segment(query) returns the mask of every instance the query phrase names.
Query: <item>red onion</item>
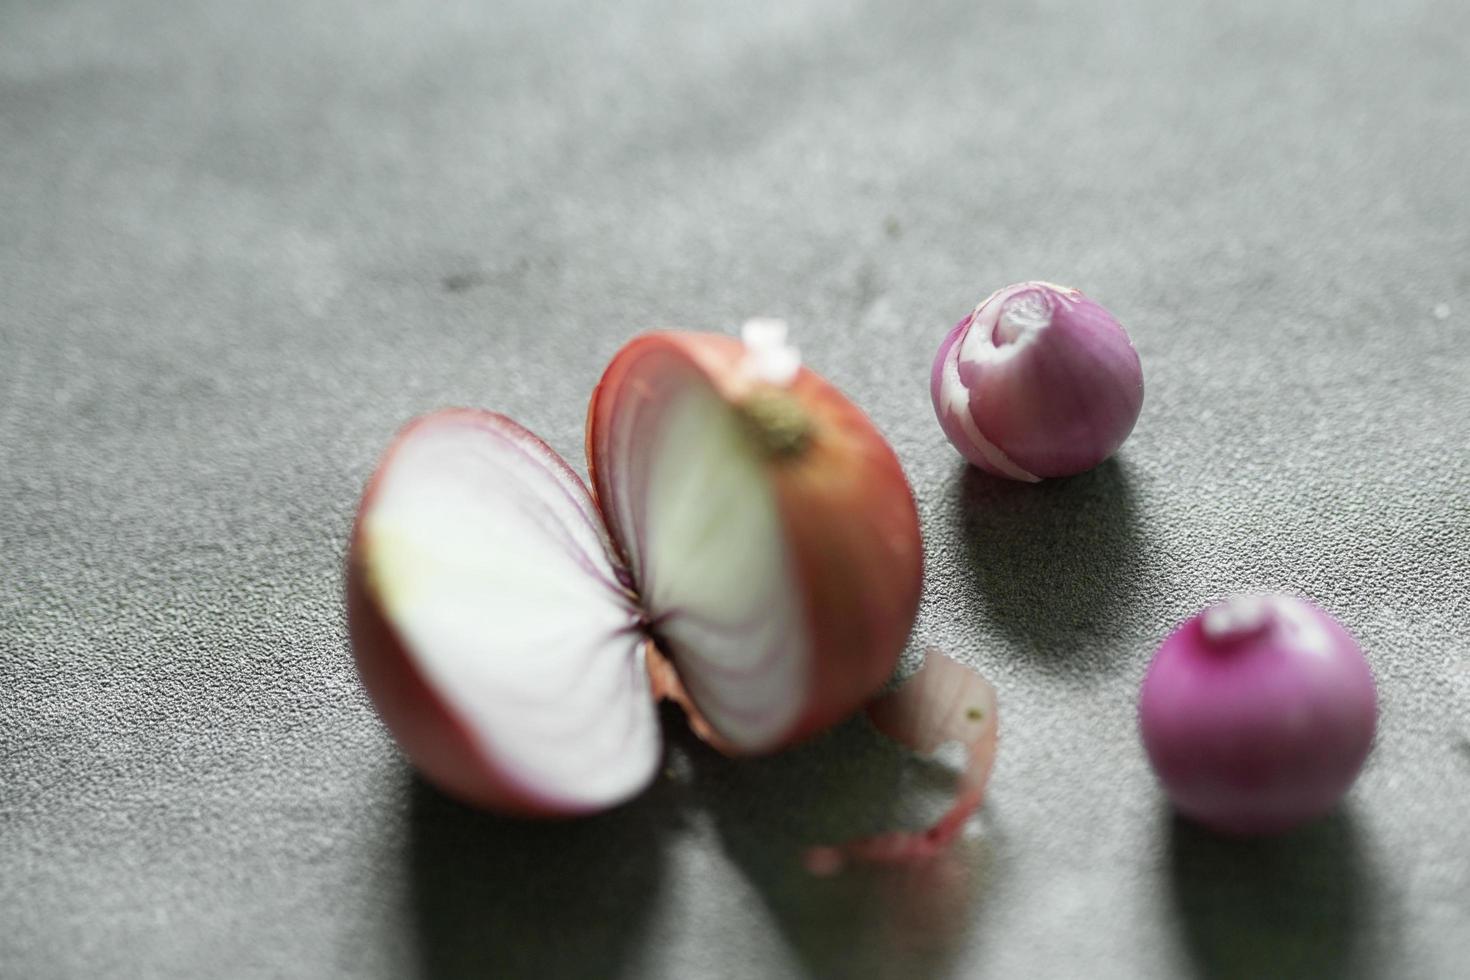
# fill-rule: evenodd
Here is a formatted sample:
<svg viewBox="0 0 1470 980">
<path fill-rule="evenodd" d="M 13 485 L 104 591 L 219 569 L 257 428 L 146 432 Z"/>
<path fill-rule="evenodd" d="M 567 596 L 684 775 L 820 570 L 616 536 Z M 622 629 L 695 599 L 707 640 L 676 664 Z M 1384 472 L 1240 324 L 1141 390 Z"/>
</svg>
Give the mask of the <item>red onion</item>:
<svg viewBox="0 0 1470 980">
<path fill-rule="evenodd" d="M 1368 753 L 1376 725 L 1376 693 L 1372 675 L 1355 639 L 1325 612 L 1298 598 L 1265 595 L 1239 597 L 1216 604 L 1181 625 L 1160 647 L 1142 685 L 1139 708 L 1142 736 L 1150 761 L 1179 812 L 1229 835 L 1282 832 L 1328 812 L 1353 783 Z"/>
<path fill-rule="evenodd" d="M 587 452 L 596 498 L 546 444 L 503 415 L 462 409 L 435 413 L 408 426 L 391 446 L 364 493 L 348 563 L 349 625 L 361 678 L 389 728 L 424 774 L 448 792 L 472 803 L 515 814 L 570 814 L 608 807 L 638 792 L 654 775 L 661 750 L 654 699 L 669 696 L 684 705 L 696 730 L 730 753 L 767 752 L 836 722 L 864 704 L 890 677 L 918 607 L 923 555 L 914 500 L 894 453 L 864 415 L 824 380 L 802 366 L 777 323 L 755 323 L 743 344 L 729 337 L 671 333 L 640 336 L 617 353 L 594 393 L 587 419 Z"/>
<path fill-rule="evenodd" d="M 969 462 L 994 475 L 1025 481 L 1075 474 L 1094 467 L 1114 453 L 1133 429 L 1143 401 L 1143 384 L 1140 360 L 1121 324 L 1106 310 L 1075 290 L 1043 282 L 1024 282 L 996 291 L 950 331 L 940 348 L 931 371 L 931 397 L 941 425 L 949 439 Z"/>
</svg>

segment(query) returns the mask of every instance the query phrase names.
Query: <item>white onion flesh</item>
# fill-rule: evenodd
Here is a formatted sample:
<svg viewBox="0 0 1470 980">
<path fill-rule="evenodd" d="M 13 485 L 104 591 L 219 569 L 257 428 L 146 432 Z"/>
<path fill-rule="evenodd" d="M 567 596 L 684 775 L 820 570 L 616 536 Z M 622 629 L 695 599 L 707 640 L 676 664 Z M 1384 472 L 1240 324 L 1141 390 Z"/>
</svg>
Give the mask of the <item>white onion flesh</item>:
<svg viewBox="0 0 1470 980">
<path fill-rule="evenodd" d="M 664 404 L 644 415 L 646 428 L 629 442 L 644 449 L 619 462 L 624 484 L 641 488 L 646 499 L 633 501 L 634 534 L 628 537 L 646 609 L 666 652 L 677 666 L 684 685 L 709 724 L 740 750 L 761 751 L 777 745 L 796 719 L 805 699 L 808 662 L 799 597 L 784 544 L 784 532 L 765 458 L 733 408 L 703 379 L 666 390 Z"/>
<path fill-rule="evenodd" d="M 644 661 L 637 603 L 619 581 L 618 569 L 586 488 L 547 447 L 520 427 L 492 415 L 431 420 L 406 436 L 387 465 L 362 527 L 365 570 L 383 611 L 437 695 L 468 729 L 487 758 L 523 791 L 554 804 L 577 809 L 607 806 L 633 795 L 651 780 L 661 753 L 661 737 Z"/>
</svg>

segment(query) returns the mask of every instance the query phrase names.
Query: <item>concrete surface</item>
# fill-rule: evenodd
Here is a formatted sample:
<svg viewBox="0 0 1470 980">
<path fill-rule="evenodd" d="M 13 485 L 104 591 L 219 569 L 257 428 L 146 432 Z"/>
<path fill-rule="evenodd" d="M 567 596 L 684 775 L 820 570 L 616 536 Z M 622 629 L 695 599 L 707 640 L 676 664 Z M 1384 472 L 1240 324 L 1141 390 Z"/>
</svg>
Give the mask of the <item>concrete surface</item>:
<svg viewBox="0 0 1470 980">
<path fill-rule="evenodd" d="M 10 0 L 0 11 L 0 966 L 7 978 L 120 977 L 1468 976 L 1470 952 L 1470 8 L 1461 2 L 939 2 L 347 3 Z M 920 500 L 930 565 L 916 643 L 936 642 L 984 669 L 1001 689 L 1004 744 L 982 833 L 934 880 L 807 880 L 793 862 L 800 843 L 875 826 L 915 782 L 909 767 L 859 724 L 768 762 L 721 761 L 670 721 L 669 775 L 631 806 L 578 824 L 525 826 L 468 813 L 417 783 L 359 692 L 344 641 L 339 565 L 356 495 L 390 434 L 410 415 L 452 402 L 501 408 L 540 432 L 579 466 L 584 399 L 618 343 L 650 325 L 729 329 L 753 313 L 789 317 L 809 362 L 865 405 L 899 450 Z M 1150 652 L 1171 625 L 1213 597 L 1244 588 L 1283 588 L 1315 597 L 1362 638 L 1381 683 L 1382 726 L 1371 764 L 1337 816 L 1287 840 L 1225 843 L 1172 820 L 1147 769 L 1133 726 L 1133 696 Z M 946 328 L 996 285 L 1036 276 L 1080 286 L 1123 319 L 1143 356 L 1149 392 L 1140 424 L 1118 459 L 1090 475 L 1031 488 L 969 475 L 943 439 L 927 402 L 928 362 Z"/>
</svg>

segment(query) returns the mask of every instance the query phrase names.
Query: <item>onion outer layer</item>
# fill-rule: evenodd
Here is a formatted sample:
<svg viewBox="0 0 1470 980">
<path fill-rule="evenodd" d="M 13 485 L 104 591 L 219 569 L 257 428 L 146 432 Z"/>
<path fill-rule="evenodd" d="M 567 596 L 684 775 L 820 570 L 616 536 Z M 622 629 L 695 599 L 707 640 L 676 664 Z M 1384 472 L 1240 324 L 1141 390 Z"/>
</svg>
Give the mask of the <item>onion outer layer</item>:
<svg viewBox="0 0 1470 980">
<path fill-rule="evenodd" d="M 955 800 L 937 822 L 923 830 L 893 830 L 835 845 L 820 845 L 809 848 L 803 856 L 805 866 L 813 875 L 833 875 L 851 862 L 889 865 L 928 861 L 943 854 L 961 834 L 969 818 L 982 804 L 997 752 L 998 722 L 996 691 L 980 674 L 931 648 L 920 671 L 892 693 L 868 706 L 869 718 L 880 732 L 918 753 L 931 756 L 952 748 L 959 764 Z"/>
</svg>

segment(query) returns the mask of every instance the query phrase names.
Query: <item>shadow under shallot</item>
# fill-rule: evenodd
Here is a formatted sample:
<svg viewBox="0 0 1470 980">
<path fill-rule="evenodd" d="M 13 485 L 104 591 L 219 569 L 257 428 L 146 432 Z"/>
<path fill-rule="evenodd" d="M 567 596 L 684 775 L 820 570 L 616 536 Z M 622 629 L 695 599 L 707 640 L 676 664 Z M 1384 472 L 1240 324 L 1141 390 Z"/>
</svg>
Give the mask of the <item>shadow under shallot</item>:
<svg viewBox="0 0 1470 980">
<path fill-rule="evenodd" d="M 1350 810 L 1341 807 L 1328 817 L 1289 834 L 1270 838 L 1234 838 L 1219 836 L 1175 815 L 1169 829 L 1172 897 L 1188 951 L 1198 976 L 1215 980 L 1264 977 L 1334 978 L 1375 975 L 1382 961 L 1377 944 L 1382 938 L 1366 928 L 1369 922 L 1383 923 L 1373 907 L 1378 898 Z"/>
<path fill-rule="evenodd" d="M 994 866 L 991 833 L 965 838 L 932 860 L 891 866 L 855 864 L 829 877 L 814 876 L 803 864 L 803 851 L 815 844 L 831 844 L 900 826 L 924 827 L 952 798 L 952 773 L 924 760 L 877 732 L 864 718 L 854 719 L 808 742 L 771 757 L 729 760 L 708 748 L 686 731 L 672 736 L 692 758 L 697 805 L 711 816 L 724 850 L 761 897 L 791 948 L 811 976 L 869 978 L 939 976 L 964 945 L 973 925 Z"/>
<path fill-rule="evenodd" d="M 1018 649 L 1028 651 L 1047 665 L 1068 672 L 1104 670 L 1107 664 L 1096 651 L 1099 639 L 1124 635 L 1132 628 L 1131 615 L 1139 608 L 1147 569 L 1132 489 L 1125 466 L 1115 457 L 1080 475 L 1028 485 L 991 476 L 968 465 L 959 483 L 963 539 L 974 584 L 982 599 L 986 616 Z"/>
<path fill-rule="evenodd" d="M 631 960 L 643 935 L 663 878 L 662 832 L 671 827 L 673 805 L 657 784 L 633 802 L 600 815 L 564 821 L 535 821 L 496 817 L 462 806 L 415 776 L 411 805 L 412 888 L 422 976 L 436 980 L 502 977 L 575 978 L 631 975 Z"/>
</svg>

